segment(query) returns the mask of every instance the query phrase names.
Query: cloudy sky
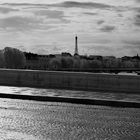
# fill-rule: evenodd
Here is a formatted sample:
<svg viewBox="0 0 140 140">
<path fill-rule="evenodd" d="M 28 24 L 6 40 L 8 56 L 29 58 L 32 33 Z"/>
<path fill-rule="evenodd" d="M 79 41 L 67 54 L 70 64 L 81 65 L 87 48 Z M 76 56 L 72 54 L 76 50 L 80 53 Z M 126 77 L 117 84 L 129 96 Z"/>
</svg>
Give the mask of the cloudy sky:
<svg viewBox="0 0 140 140">
<path fill-rule="evenodd" d="M 66 0 L 0 0 L 0 49 L 2 49 L 6 46 L 16 47 L 24 51 L 30 51 L 36 53 L 43 54 L 58 53 L 65 52 L 69 52 L 73 54 L 74 50 L 74 37 L 77 33 L 79 44 L 79 54 L 96 55 L 114 55 L 118 57 L 125 55 L 136 55 L 138 52 L 140 55 L 140 0 L 72 0 L 74 1 Z"/>
</svg>

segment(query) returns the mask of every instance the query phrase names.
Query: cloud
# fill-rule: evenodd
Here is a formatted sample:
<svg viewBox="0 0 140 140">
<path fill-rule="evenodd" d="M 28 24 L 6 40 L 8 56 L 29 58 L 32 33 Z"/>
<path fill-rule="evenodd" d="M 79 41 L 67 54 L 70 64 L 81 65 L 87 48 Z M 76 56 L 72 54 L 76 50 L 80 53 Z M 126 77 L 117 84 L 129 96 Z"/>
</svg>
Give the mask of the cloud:
<svg viewBox="0 0 140 140">
<path fill-rule="evenodd" d="M 45 54 L 43 55 L 47 54 L 49 54 L 53 53 L 51 54 L 60 53 L 62 50 L 62 46 L 61 48 L 58 44 L 58 46 L 54 46 L 53 44 L 36 44 L 38 45 L 34 45 L 27 48 L 30 48 L 29 52 L 31 49 L 32 52 L 40 54 Z"/>
<path fill-rule="evenodd" d="M 133 56 L 139 53 L 140 51 L 140 47 L 132 45 L 126 45 L 128 44 L 119 45 L 118 47 L 117 43 L 114 47 L 112 44 L 101 45 L 103 44 L 99 45 L 98 44 L 90 47 L 87 48 L 89 49 L 85 51 L 89 53 L 87 54 L 91 54 L 91 52 L 94 52 L 94 54 L 99 55 L 108 56 L 106 55 L 111 55 L 119 57 L 126 56 L 126 55 L 129 56 Z"/>
<path fill-rule="evenodd" d="M 138 40 L 127 40 L 123 42 L 126 44 L 124 44 L 123 49 L 125 50 L 129 50 L 129 52 L 132 52 L 130 53 L 134 55 L 140 52 L 140 41 Z"/>
<path fill-rule="evenodd" d="M 104 20 L 100 20 L 96 23 L 99 25 L 103 24 L 105 21 Z"/>
<path fill-rule="evenodd" d="M 54 51 L 52 52 L 57 52 L 61 51 L 61 48 L 60 48 L 56 46 L 54 46 L 52 50 Z"/>
<path fill-rule="evenodd" d="M 47 50 L 43 48 L 37 48 L 39 49 L 35 49 L 34 52 L 38 54 L 44 54 L 45 55 L 49 53 L 48 50 Z"/>
<path fill-rule="evenodd" d="M 100 30 L 103 32 L 113 32 L 111 31 L 115 30 L 115 26 L 110 26 L 109 25 L 102 27 Z"/>
<path fill-rule="evenodd" d="M 135 23 L 133 23 L 137 26 L 140 26 L 140 15 L 136 15 L 135 19 Z"/>
<path fill-rule="evenodd" d="M 137 25 L 135 26 L 140 27 L 140 7 L 135 7 L 137 8 L 134 8 L 135 13 L 134 18 L 134 25 Z M 140 1 L 140 0 L 139 0 L 139 1 Z"/>
<path fill-rule="evenodd" d="M 140 52 L 140 40 L 138 39 L 128 39 L 126 40 L 127 39 L 123 40 L 122 41 L 123 44 L 121 49 L 123 53 L 124 51 L 125 55 L 132 55 L 130 56 L 135 55 Z"/>
<path fill-rule="evenodd" d="M 132 53 L 134 49 L 136 51 L 137 49 L 137 52 L 140 52 L 140 45 L 131 45 L 127 44 L 129 45 L 125 45 L 124 44 L 123 49 L 128 49 L 132 51 Z"/>
<path fill-rule="evenodd" d="M 137 46 L 140 48 L 140 40 L 124 40 L 126 41 L 122 41 L 126 44 Z"/>
<path fill-rule="evenodd" d="M 75 7 L 78 8 L 96 8 L 101 9 L 112 8 L 113 6 L 106 4 L 101 3 L 87 2 L 82 2 L 70 1 L 66 1 L 61 3 L 47 4 L 38 4 L 24 3 L 4 3 L 3 5 L 19 6 L 33 6 L 37 7 L 35 6 L 42 7 L 58 7 L 71 8 Z"/>
<path fill-rule="evenodd" d="M 66 16 L 64 16 L 64 12 L 63 11 L 53 10 L 38 10 L 34 11 L 34 14 L 37 16 L 41 16 L 46 18 L 50 20 L 53 19 L 55 19 L 61 21 L 63 23 L 67 23 L 72 22 L 70 20 L 66 19 Z"/>
<path fill-rule="evenodd" d="M 3 16 L 0 16 L 0 28 L 3 29 L 12 29 L 20 30 L 25 31 L 23 30 L 40 29 L 47 29 L 55 25 L 55 26 L 59 23 L 70 23 L 71 21 L 67 19 L 66 20 L 66 16 L 64 16 L 64 12 L 60 10 L 55 10 L 43 9 L 39 7 L 35 9 L 29 8 L 27 4 L 26 8 L 28 7 L 29 9 L 24 9 L 22 6 L 22 10 L 10 8 L 0 7 L 0 13 L 1 11 L 4 15 Z M 16 12 L 13 14 L 10 13 L 10 14 L 6 15 L 5 14 L 9 13 L 9 12 L 14 11 Z"/>
<path fill-rule="evenodd" d="M 36 16 L 37 15 L 46 16 L 50 18 L 54 18 L 59 19 L 64 17 L 64 15 L 63 11 L 49 10 L 37 10 L 39 11 L 35 11 Z"/>
<path fill-rule="evenodd" d="M 77 8 L 97 8 L 102 9 L 107 8 L 111 8 L 112 6 L 105 4 L 90 2 L 81 2 L 71 1 L 67 1 L 59 4 L 54 4 L 54 6 L 56 6 L 68 8 L 76 7 Z"/>
<path fill-rule="evenodd" d="M 39 4 L 27 3 L 3 3 L 0 5 L 4 5 L 15 6 L 38 6 L 36 5 L 40 6 L 38 5 L 42 6 L 45 4 Z"/>
<path fill-rule="evenodd" d="M 0 28 L 5 28 L 3 29 L 9 28 L 23 30 L 27 30 L 31 28 L 31 24 L 34 25 L 36 24 L 34 23 L 38 23 L 37 19 L 35 22 L 35 19 L 27 17 L 24 17 L 14 16 L 12 17 L 11 17 L 0 19 Z"/>
<path fill-rule="evenodd" d="M 92 54 L 97 55 L 101 55 L 105 56 L 112 55 L 117 55 L 118 57 L 118 52 L 114 50 L 116 49 L 109 44 L 104 45 L 102 44 L 93 44 L 95 45 L 90 46 L 92 45 L 88 46 L 87 47 L 86 49 L 88 50 L 85 50 L 87 54 L 88 53 L 90 55 L 94 55 Z"/>
<path fill-rule="evenodd" d="M 139 3 L 140 1 L 140 0 L 134 0 Z"/>
<path fill-rule="evenodd" d="M 133 56 L 139 53 L 140 51 L 140 46 L 136 45 L 124 45 L 121 50 L 123 50 L 121 51 L 125 53 L 125 55 L 132 55 L 130 56 L 134 55 Z"/>
<path fill-rule="evenodd" d="M 83 13 L 83 14 L 91 16 L 98 15 L 98 13 L 86 12 Z"/>
<path fill-rule="evenodd" d="M 72 21 L 68 19 L 67 19 L 65 15 L 64 17 L 64 12 L 63 11 L 53 10 L 36 10 L 32 12 L 35 14 L 33 15 L 44 18 L 44 21 L 48 24 L 54 24 L 52 25 L 56 24 L 54 25 L 69 23 Z"/>
<path fill-rule="evenodd" d="M 27 47 L 26 51 L 27 51 L 39 54 L 44 54 L 42 55 L 48 54 L 50 50 L 52 47 L 50 44 L 34 44 L 36 45 L 31 45 Z"/>
<path fill-rule="evenodd" d="M 10 12 L 19 11 L 18 9 L 9 8 L 5 7 L 0 7 L 0 13 L 6 14 Z"/>
<path fill-rule="evenodd" d="M 45 29 L 49 28 L 47 29 L 51 28 L 51 26 L 43 24 L 43 20 L 33 17 L 28 17 L 14 16 L 10 16 L 12 17 L 2 18 L 0 20 L 0 28 L 3 29 L 10 30 L 25 31 L 35 29 Z"/>
</svg>

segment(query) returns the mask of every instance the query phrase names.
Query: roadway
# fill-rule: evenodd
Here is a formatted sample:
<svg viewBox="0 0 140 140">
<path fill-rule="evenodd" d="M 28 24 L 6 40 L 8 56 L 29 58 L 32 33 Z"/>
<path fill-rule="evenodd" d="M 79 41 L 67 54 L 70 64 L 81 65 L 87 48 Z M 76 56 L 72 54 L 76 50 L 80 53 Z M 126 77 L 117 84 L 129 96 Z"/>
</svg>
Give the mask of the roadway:
<svg viewBox="0 0 140 140">
<path fill-rule="evenodd" d="M 42 102 L 22 100 L 12 99 L 0 99 L 0 140 L 140 140 L 140 108 L 117 108 L 101 106 L 89 105 L 81 105 L 65 103 L 47 102 Z"/>
</svg>

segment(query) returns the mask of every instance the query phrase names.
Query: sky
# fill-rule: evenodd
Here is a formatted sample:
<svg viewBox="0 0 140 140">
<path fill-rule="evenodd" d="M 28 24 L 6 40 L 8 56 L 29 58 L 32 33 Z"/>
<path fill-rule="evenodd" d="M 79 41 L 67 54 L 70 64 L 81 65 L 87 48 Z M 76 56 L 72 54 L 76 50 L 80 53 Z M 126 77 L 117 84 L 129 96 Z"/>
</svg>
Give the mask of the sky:
<svg viewBox="0 0 140 140">
<path fill-rule="evenodd" d="M 23 51 L 31 52 L 41 54 L 57 54 L 63 52 L 69 52 L 72 54 L 74 53 L 75 43 L 74 39 L 77 34 L 78 37 L 78 44 L 79 54 L 86 55 L 100 55 L 107 56 L 113 55 L 117 57 L 121 57 L 125 55 L 133 56 L 139 54 L 140 56 L 140 0 L 71 0 L 7 0 L 0 0 L 0 50 L 7 46 L 17 48 Z"/>
</svg>

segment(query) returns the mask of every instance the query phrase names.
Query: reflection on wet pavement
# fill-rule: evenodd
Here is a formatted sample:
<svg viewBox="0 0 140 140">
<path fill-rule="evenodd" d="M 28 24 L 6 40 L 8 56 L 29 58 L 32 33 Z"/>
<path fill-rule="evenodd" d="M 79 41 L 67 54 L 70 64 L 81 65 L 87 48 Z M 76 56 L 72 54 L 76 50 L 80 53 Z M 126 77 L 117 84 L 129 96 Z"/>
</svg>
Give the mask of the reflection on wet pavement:
<svg viewBox="0 0 140 140">
<path fill-rule="evenodd" d="M 120 94 L 116 93 L 100 92 L 92 92 L 82 91 L 66 90 L 50 89 L 33 88 L 23 87 L 14 87 L 4 86 L 0 86 L 0 93 L 14 94 L 27 95 L 34 95 L 47 96 L 51 96 L 68 97 L 73 97 L 84 98 L 88 98 L 93 99 L 91 98 L 98 99 L 102 99 L 117 100 L 134 101 L 140 102 L 140 94 L 135 94 L 131 93 L 133 94 L 118 93 Z"/>
<path fill-rule="evenodd" d="M 16 100 L 4 99 L 0 99 L 0 140 L 140 140 L 140 109 L 128 108 L 114 108 L 98 106 L 82 105 L 71 104 L 61 103 L 41 102 L 29 101 Z"/>
</svg>

